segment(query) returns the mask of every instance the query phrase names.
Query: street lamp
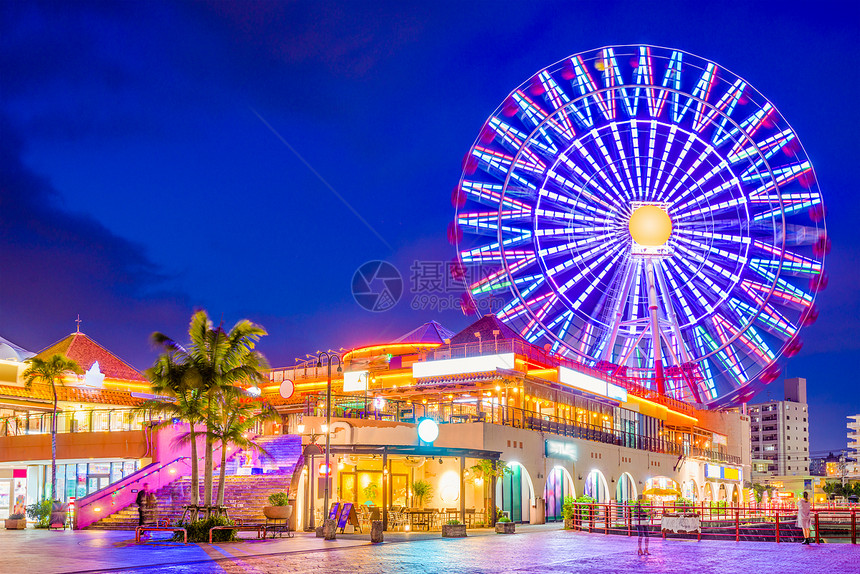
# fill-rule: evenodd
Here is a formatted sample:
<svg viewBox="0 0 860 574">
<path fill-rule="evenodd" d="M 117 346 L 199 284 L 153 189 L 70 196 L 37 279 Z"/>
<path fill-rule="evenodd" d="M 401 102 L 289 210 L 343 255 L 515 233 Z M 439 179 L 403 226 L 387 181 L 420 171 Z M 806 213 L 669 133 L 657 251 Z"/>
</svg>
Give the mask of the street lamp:
<svg viewBox="0 0 860 574">
<path fill-rule="evenodd" d="M 331 352 L 319 352 L 318 357 L 317 368 L 322 367 L 324 357 L 327 361 L 328 366 L 327 375 L 326 406 L 326 419 L 325 434 L 326 438 L 325 453 L 325 464 L 326 474 L 324 479 L 325 483 L 323 517 L 324 525 L 329 507 L 329 492 L 330 488 L 329 483 L 331 475 L 330 470 L 330 455 L 331 401 L 331 392 L 332 376 L 331 371 L 333 358 L 337 360 L 337 372 L 342 373 L 342 362 L 340 357 L 337 353 Z"/>
</svg>

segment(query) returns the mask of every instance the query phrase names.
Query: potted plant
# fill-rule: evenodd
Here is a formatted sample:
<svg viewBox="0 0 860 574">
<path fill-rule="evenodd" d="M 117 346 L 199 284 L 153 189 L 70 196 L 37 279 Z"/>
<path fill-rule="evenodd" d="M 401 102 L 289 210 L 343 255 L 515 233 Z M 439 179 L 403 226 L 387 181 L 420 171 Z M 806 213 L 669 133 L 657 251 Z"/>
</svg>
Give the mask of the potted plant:
<svg viewBox="0 0 860 574">
<path fill-rule="evenodd" d="M 5 527 L 7 530 L 22 529 L 26 529 L 26 520 L 23 514 L 19 513 L 11 514 L 5 521 Z"/>
<path fill-rule="evenodd" d="M 459 520 L 453 519 L 442 525 L 442 537 L 446 538 L 459 537 L 465 537 L 467 536 L 465 524 L 461 524 Z"/>
<path fill-rule="evenodd" d="M 495 525 L 495 529 L 496 533 L 501 534 L 511 534 L 515 533 L 515 523 L 505 516 L 499 519 Z"/>
<path fill-rule="evenodd" d="M 270 506 L 263 507 L 263 512 L 266 518 L 272 520 L 288 520 L 291 518 L 293 509 L 290 503 L 287 492 L 278 492 L 269 495 L 268 499 Z"/>
<path fill-rule="evenodd" d="M 433 489 L 430 483 L 423 480 L 419 480 L 412 483 L 412 494 L 417 500 L 419 507 L 423 507 L 424 500 L 432 496 Z"/>
</svg>

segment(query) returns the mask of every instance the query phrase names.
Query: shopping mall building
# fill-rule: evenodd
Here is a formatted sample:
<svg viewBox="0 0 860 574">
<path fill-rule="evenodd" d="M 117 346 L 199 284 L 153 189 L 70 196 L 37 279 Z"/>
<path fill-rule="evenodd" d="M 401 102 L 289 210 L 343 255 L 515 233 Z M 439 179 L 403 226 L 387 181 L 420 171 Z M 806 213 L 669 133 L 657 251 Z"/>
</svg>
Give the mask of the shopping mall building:
<svg viewBox="0 0 860 574">
<path fill-rule="evenodd" d="M 324 449 L 327 430 L 330 438 L 330 500 L 354 503 L 361 511 L 382 519 L 388 528 L 430 526 L 447 516 L 473 525 L 491 522 L 490 508 L 498 507 L 514 521 L 535 523 L 560 519 L 563 496 L 589 495 L 599 501 L 628 502 L 644 491 L 678 493 L 693 500 L 746 500 L 745 482 L 750 474 L 750 418 L 739 412 L 699 410 L 695 407 L 532 346 L 490 314 L 455 335 L 432 321 L 397 339 L 342 353 L 342 372 L 315 358 L 292 367 L 272 369 L 261 396 L 281 413 L 281 423 L 259 429 L 273 448 L 273 437 L 301 441 L 301 449 L 289 453 L 295 460 L 277 462 L 258 454 L 233 452 L 228 473 L 249 481 L 281 469 L 283 479 L 277 486 L 296 500 L 295 524 L 298 529 L 321 524 L 326 476 Z M 77 497 L 80 528 L 95 523 L 131 504 L 133 492 L 146 480 L 167 492 L 172 481 L 187 480 L 187 465 L 179 465 L 177 451 L 148 431 L 148 418 L 133 408 L 151 395 L 142 375 L 82 334 L 74 334 L 39 354 L 62 352 L 79 361 L 88 374 L 70 378 L 60 392 L 58 455 L 58 490 L 62 498 Z M 20 356 L 2 362 L 4 379 L 0 392 L 0 507 L 22 494 L 29 503 L 40 498 L 50 482 L 49 390 L 22 388 Z M 492 461 L 502 461 L 509 471 L 492 473 Z M 330 371 L 332 403 L 325 402 Z M 99 376 L 91 375 L 97 355 Z M 270 457 L 278 458 L 278 449 L 269 448 Z M 325 424 L 330 405 L 331 425 Z"/>
</svg>

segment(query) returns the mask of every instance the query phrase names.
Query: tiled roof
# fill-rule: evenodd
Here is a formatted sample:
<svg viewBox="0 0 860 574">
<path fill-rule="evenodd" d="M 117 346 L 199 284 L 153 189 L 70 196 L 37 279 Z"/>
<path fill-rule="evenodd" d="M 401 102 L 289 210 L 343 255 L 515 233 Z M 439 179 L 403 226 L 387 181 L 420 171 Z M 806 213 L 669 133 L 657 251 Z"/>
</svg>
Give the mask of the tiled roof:
<svg viewBox="0 0 860 574">
<path fill-rule="evenodd" d="M 123 405 L 133 406 L 141 404 L 143 399 L 132 396 L 130 392 L 115 390 L 82 388 L 58 385 L 57 390 L 58 401 Z M 23 387 L 11 386 L 0 386 L 0 396 L 14 397 L 24 399 L 53 400 L 52 392 L 49 385 L 35 384 L 28 390 Z"/>
<path fill-rule="evenodd" d="M 519 334 L 505 324 L 494 315 L 489 314 L 482 317 L 475 322 L 452 337 L 450 339 L 451 344 L 476 343 L 478 339 L 475 335 L 476 331 L 481 333 L 481 338 L 484 342 L 498 340 L 518 339 L 523 340 Z M 493 331 L 499 331 L 498 335 L 494 336 Z"/>
<path fill-rule="evenodd" d="M 429 321 L 393 341 L 395 343 L 437 343 L 441 344 L 445 342 L 445 339 L 449 339 L 454 336 L 454 333 L 435 321 Z"/>
<path fill-rule="evenodd" d="M 77 362 L 84 371 L 88 371 L 97 360 L 99 364 L 99 371 L 108 378 L 138 381 L 146 381 L 145 377 L 138 371 L 83 333 L 73 333 L 51 346 L 39 352 L 36 356 L 42 359 L 47 359 L 57 353 Z"/>
</svg>

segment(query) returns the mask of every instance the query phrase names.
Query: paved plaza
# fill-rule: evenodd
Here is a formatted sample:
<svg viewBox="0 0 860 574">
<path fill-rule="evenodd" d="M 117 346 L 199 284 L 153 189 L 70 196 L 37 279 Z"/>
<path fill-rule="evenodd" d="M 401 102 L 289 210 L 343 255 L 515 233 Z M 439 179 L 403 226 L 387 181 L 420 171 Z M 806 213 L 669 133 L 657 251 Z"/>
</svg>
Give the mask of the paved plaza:
<svg viewBox="0 0 860 574">
<path fill-rule="evenodd" d="M 41 574 L 68 572 L 187 573 L 351 573 L 378 574 L 385 573 L 582 573 L 647 572 L 693 574 L 743 572 L 796 573 L 860 573 L 860 545 L 841 544 L 804 545 L 755 542 L 697 541 L 651 539 L 651 556 L 637 556 L 635 538 L 563 531 L 556 524 L 537 527 L 523 526 L 515 536 L 499 536 L 485 530 L 472 532 L 467 539 L 441 539 L 438 534 L 390 534 L 383 545 L 371 545 L 365 536 L 342 536 L 336 541 L 325 541 L 300 532 L 294 539 L 255 540 L 218 544 L 175 544 L 158 537 L 145 544 L 135 545 L 132 532 L 85 531 L 81 532 L 0 531 L 0 572 L 37 572 Z"/>
</svg>

